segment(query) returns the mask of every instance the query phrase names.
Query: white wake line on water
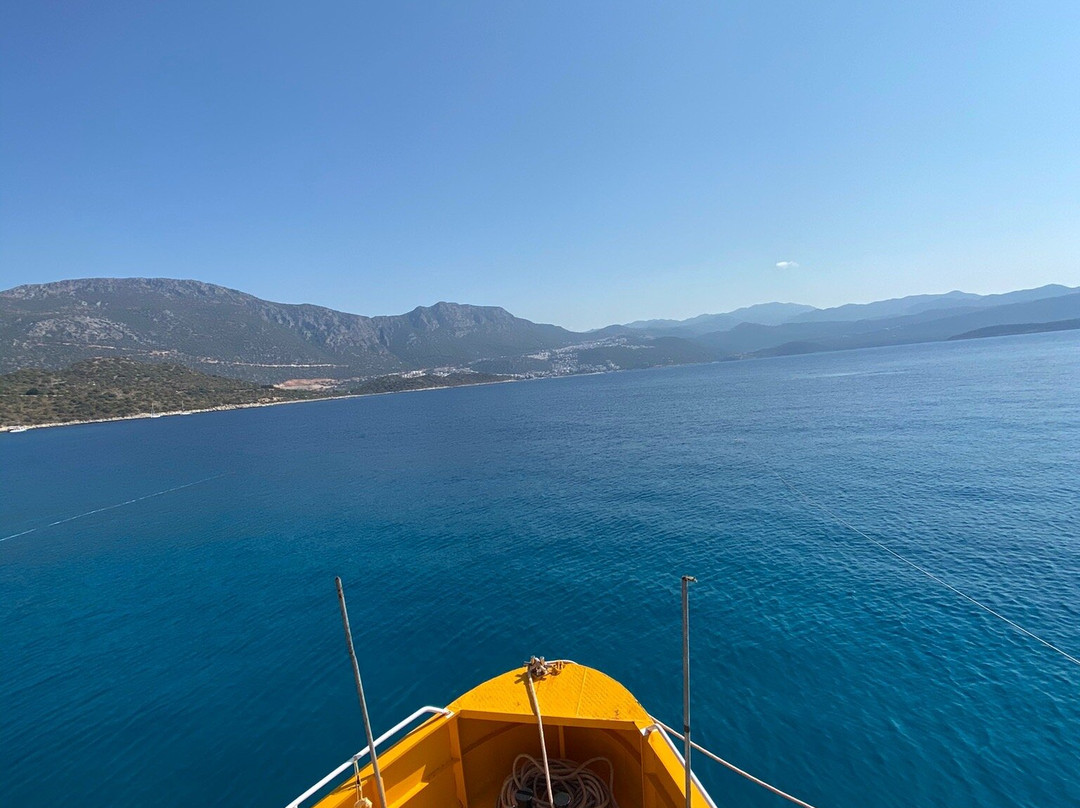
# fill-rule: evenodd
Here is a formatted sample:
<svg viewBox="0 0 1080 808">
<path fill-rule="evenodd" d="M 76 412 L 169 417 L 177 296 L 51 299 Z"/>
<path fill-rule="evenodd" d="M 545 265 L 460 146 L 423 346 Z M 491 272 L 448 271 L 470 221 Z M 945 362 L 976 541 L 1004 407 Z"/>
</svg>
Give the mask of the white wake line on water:
<svg viewBox="0 0 1080 808">
<path fill-rule="evenodd" d="M 46 525 L 33 528 L 1 538 L 0 543 L 66 523 L 92 515 L 112 510 L 177 491 L 207 482 L 224 476 L 222 473 L 212 476 L 156 492 L 115 504 L 107 506 L 55 521 Z"/>
<path fill-rule="evenodd" d="M 762 465 L 784 485 L 810 505 L 818 509 L 839 523 L 911 567 L 998 619 L 1057 653 L 1074 664 L 1080 666 L 1080 660 L 1059 647 L 1013 621 L 992 608 L 967 594 L 918 564 L 912 561 L 850 523 L 827 507 L 807 495 L 780 475 L 759 453 L 751 449 L 757 456 Z"/>
</svg>

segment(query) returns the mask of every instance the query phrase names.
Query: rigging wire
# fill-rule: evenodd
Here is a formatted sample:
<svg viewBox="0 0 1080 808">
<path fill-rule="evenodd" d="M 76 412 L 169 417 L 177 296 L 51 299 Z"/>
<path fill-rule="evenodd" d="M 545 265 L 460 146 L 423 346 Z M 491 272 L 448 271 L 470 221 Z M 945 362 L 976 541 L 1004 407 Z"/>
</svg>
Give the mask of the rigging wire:
<svg viewBox="0 0 1080 808">
<path fill-rule="evenodd" d="M 5 542 L 9 540 L 96 514 L 112 510 L 201 484 L 224 476 L 224 474 L 219 474 L 131 499 L 126 501 L 92 510 L 52 522 L 42 526 L 32 528 L 0 538 L 0 542 Z"/>
<path fill-rule="evenodd" d="M 815 808 L 812 805 L 778 788 L 740 768 L 710 751 L 696 742 L 690 741 L 692 746 L 707 757 L 721 764 L 730 770 L 773 793 L 804 808 Z M 685 736 L 679 733 L 670 727 L 653 718 L 656 726 L 664 732 L 685 741 Z"/>
<path fill-rule="evenodd" d="M 911 560 L 852 524 L 823 504 L 812 498 L 786 479 L 752 447 L 740 440 L 755 455 L 760 463 L 788 489 L 809 505 L 825 514 L 836 522 L 852 531 L 904 563 L 996 618 L 1055 652 L 1073 664 L 1080 666 L 1080 659 L 1070 654 L 1058 646 L 1020 625 L 984 603 L 967 594 L 917 563 Z"/>
</svg>

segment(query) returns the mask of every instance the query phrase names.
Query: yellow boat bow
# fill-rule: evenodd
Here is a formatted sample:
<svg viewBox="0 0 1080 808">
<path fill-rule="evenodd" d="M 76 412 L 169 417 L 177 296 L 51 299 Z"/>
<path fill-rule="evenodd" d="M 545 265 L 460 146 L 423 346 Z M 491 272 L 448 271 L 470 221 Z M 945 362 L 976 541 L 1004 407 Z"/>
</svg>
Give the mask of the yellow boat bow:
<svg viewBox="0 0 1080 808">
<path fill-rule="evenodd" d="M 378 752 L 378 762 L 388 805 L 381 805 L 371 763 L 361 767 L 359 761 L 369 750 L 363 750 L 287 806 L 297 808 L 351 768 L 351 775 L 317 803 L 318 808 L 602 808 L 682 808 L 685 804 L 683 759 L 666 733 L 623 685 L 600 671 L 571 662 L 542 663 L 515 669 L 475 687 L 443 709 L 425 707 L 378 740 L 376 744 L 424 714 L 434 715 L 387 750 Z M 714 802 L 694 778 L 690 808 L 715 808 Z"/>
</svg>

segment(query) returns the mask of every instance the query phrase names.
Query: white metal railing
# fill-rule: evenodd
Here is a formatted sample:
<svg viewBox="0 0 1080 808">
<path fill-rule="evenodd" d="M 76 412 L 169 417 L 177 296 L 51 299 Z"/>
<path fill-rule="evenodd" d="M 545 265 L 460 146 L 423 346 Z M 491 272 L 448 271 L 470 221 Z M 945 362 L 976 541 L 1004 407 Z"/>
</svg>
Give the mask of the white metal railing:
<svg viewBox="0 0 1080 808">
<path fill-rule="evenodd" d="M 681 764 L 685 765 L 685 759 L 668 734 L 666 727 L 654 718 L 654 724 L 644 729 L 642 733 L 646 735 L 653 731 L 658 732 L 669 748 L 674 753 Z M 718 808 L 711 795 L 706 790 L 698 778 L 696 773 L 691 770 L 691 777 L 694 784 L 703 796 L 707 804 L 711 808 Z"/>
<path fill-rule="evenodd" d="M 814 808 L 812 805 L 781 790 L 727 761 L 695 742 L 691 741 L 691 746 L 711 759 L 723 765 L 729 769 L 777 795 L 803 808 Z M 685 760 L 671 739 L 671 734 L 683 741 L 684 736 L 661 722 L 653 718 L 654 724 L 642 731 L 646 734 L 656 730 L 685 767 Z M 701 791 L 711 808 L 717 808 L 711 797 L 706 792 L 695 774 L 690 772 L 694 782 Z"/>
<path fill-rule="evenodd" d="M 349 768 L 355 766 L 358 760 L 370 752 L 370 747 L 366 746 L 361 750 L 325 776 L 315 784 L 288 804 L 285 808 L 296 808 L 340 775 Z M 399 732 L 418 718 L 429 714 L 447 717 L 453 716 L 453 712 L 448 709 L 426 706 L 419 709 L 386 732 L 374 741 L 374 747 L 378 747 L 392 736 Z"/>
</svg>

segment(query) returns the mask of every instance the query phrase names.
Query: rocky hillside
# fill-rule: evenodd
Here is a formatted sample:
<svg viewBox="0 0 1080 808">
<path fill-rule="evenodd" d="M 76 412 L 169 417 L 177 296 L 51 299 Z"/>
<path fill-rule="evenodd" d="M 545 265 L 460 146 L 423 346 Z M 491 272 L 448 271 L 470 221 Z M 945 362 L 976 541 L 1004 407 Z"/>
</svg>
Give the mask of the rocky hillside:
<svg viewBox="0 0 1080 808">
<path fill-rule="evenodd" d="M 820 310 L 794 304 L 767 304 L 680 322 L 648 321 L 583 334 L 518 318 L 501 308 L 441 303 L 400 315 L 368 317 L 317 306 L 273 303 L 235 290 L 191 280 L 151 279 L 86 279 L 17 287 L 0 293 L 0 373 L 29 368 L 53 370 L 93 358 L 122 358 L 143 362 L 176 364 L 211 374 L 265 384 L 293 381 L 295 389 L 353 390 L 376 378 L 396 377 L 375 387 L 402 385 L 404 377 L 427 369 L 444 381 L 465 373 L 515 377 L 560 375 L 888 345 L 1037 330 L 1036 325 L 1080 318 L 1080 290 L 1055 285 L 987 297 L 957 292 L 919 296 Z M 413 380 L 410 385 L 435 384 Z"/>
<path fill-rule="evenodd" d="M 580 337 L 557 326 L 536 324 L 513 316 L 501 308 L 441 303 L 395 316 L 365 317 L 312 305 L 288 305 L 269 302 L 235 290 L 196 281 L 163 279 L 86 279 L 17 287 L 0 293 L 0 373 L 28 367 L 59 368 L 93 357 L 109 356 L 154 362 L 171 362 L 214 373 L 266 383 L 301 377 L 340 379 L 443 366 L 462 366 L 478 360 L 510 358 L 533 352 L 567 347 Z"/>
</svg>

